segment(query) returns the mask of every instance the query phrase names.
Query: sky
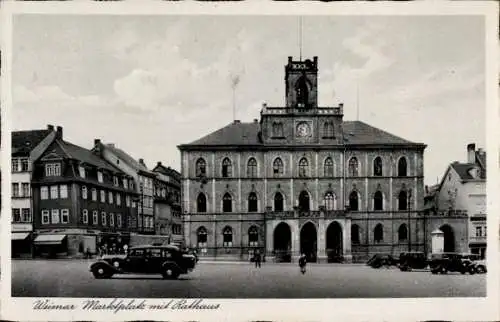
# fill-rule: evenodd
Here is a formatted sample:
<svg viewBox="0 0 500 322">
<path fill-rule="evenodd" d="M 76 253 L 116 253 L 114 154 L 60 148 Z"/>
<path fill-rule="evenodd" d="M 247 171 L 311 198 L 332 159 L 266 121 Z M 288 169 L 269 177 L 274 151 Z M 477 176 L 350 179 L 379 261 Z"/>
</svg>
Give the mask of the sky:
<svg viewBox="0 0 500 322">
<path fill-rule="evenodd" d="M 259 117 L 262 103 L 281 107 L 285 102 L 284 67 L 289 56 L 299 57 L 301 42 L 303 59 L 319 56 L 319 106 L 332 106 L 344 103 L 344 120 L 359 120 L 411 141 L 428 144 L 424 156 L 425 184 L 434 184 L 441 178 L 450 162 L 466 160 L 466 147 L 469 142 L 485 149 L 486 139 L 484 21 L 481 16 L 307 16 L 302 18 L 302 42 L 300 38 L 299 18 L 295 16 L 109 16 L 20 15 L 13 18 L 13 64 L 12 68 L 13 130 L 42 129 L 48 124 L 63 126 L 65 140 L 88 148 L 92 148 L 94 137 L 115 144 L 137 159 L 142 158 L 151 169 L 158 161 L 180 170 L 180 154 L 176 146 L 193 141 L 233 121 L 233 81 L 239 80 L 234 90 L 236 118 L 247 123 Z"/>
</svg>

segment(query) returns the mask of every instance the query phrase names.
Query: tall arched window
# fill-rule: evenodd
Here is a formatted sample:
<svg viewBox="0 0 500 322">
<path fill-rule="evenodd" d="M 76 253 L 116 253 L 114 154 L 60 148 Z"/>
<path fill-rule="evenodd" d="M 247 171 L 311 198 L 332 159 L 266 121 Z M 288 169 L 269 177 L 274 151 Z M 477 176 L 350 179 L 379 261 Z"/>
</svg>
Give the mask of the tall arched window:
<svg viewBox="0 0 500 322">
<path fill-rule="evenodd" d="M 274 137 L 282 137 L 284 136 L 283 129 L 283 124 L 279 122 L 274 122 L 272 126 L 272 132 Z"/>
<path fill-rule="evenodd" d="M 206 197 L 204 193 L 199 193 L 197 197 L 197 212 L 201 213 L 205 213 L 207 210 L 207 202 Z"/>
<path fill-rule="evenodd" d="M 252 157 L 252 158 L 249 159 L 247 165 L 247 176 L 250 178 L 256 178 L 257 176 L 257 163 L 256 159 Z"/>
<path fill-rule="evenodd" d="M 399 193 L 398 200 L 398 210 L 407 210 L 407 192 L 404 190 L 403 190 Z"/>
<path fill-rule="evenodd" d="M 381 191 L 376 191 L 374 195 L 374 210 L 378 211 L 383 210 L 383 195 Z"/>
<path fill-rule="evenodd" d="M 248 212 L 257 212 L 258 210 L 258 201 L 257 196 L 255 192 L 251 192 L 248 197 Z"/>
<path fill-rule="evenodd" d="M 297 82 L 295 87 L 296 93 L 297 106 L 300 107 L 306 107 L 308 103 L 308 95 L 309 97 L 307 81 L 305 76 L 301 76 Z"/>
<path fill-rule="evenodd" d="M 203 249 L 207 247 L 207 232 L 206 228 L 202 226 L 203 227 L 198 228 L 197 233 L 197 244 L 198 248 Z"/>
<path fill-rule="evenodd" d="M 351 243 L 354 244 L 359 244 L 360 242 L 360 229 L 358 225 L 357 224 L 353 224 L 352 226 L 351 224 Z"/>
<path fill-rule="evenodd" d="M 401 157 L 398 162 L 398 175 L 399 177 L 403 177 L 407 176 L 407 161 L 405 157 Z"/>
<path fill-rule="evenodd" d="M 277 192 L 274 197 L 274 211 L 279 212 L 284 211 L 284 200 L 283 195 L 279 192 Z"/>
<path fill-rule="evenodd" d="M 359 209 L 359 200 L 357 191 L 352 191 L 349 196 L 349 206 L 350 210 L 354 211 L 358 211 Z"/>
<path fill-rule="evenodd" d="M 373 175 L 376 176 L 382 176 L 383 174 L 383 170 L 382 161 L 381 157 L 376 157 L 373 162 Z"/>
<path fill-rule="evenodd" d="M 324 166 L 324 176 L 327 177 L 333 177 L 334 175 L 334 166 L 332 158 L 329 157 L 325 159 Z"/>
<path fill-rule="evenodd" d="M 227 178 L 232 177 L 232 165 L 230 160 L 228 159 L 230 158 L 225 158 L 222 163 L 222 177 Z"/>
<path fill-rule="evenodd" d="M 199 177 L 205 177 L 206 175 L 206 163 L 204 159 L 203 158 L 199 158 L 196 162 L 196 176 Z"/>
<path fill-rule="evenodd" d="M 249 245 L 250 246 L 258 246 L 258 228 L 255 226 L 251 226 L 248 231 Z"/>
<path fill-rule="evenodd" d="M 323 136 L 327 138 L 333 138 L 334 136 L 334 127 L 332 122 L 325 122 L 324 127 L 324 131 Z"/>
<path fill-rule="evenodd" d="M 403 223 L 403 224 L 400 225 L 398 229 L 398 241 L 406 241 L 408 236 L 408 232 L 407 225 Z"/>
<path fill-rule="evenodd" d="M 308 162 L 306 158 L 301 158 L 299 162 L 299 177 L 307 177 L 308 175 Z"/>
<path fill-rule="evenodd" d="M 223 212 L 232 212 L 232 198 L 230 194 L 228 193 L 226 193 L 223 197 Z"/>
<path fill-rule="evenodd" d="M 327 210 L 335 210 L 335 195 L 331 192 L 327 192 L 324 197 L 324 202 L 326 211 Z"/>
<path fill-rule="evenodd" d="M 375 243 L 378 243 L 383 242 L 384 237 L 383 226 L 383 225 L 379 223 L 379 225 L 378 223 L 374 229 L 374 239 Z"/>
<path fill-rule="evenodd" d="M 279 157 L 275 159 L 273 163 L 273 174 L 275 177 L 283 175 L 283 161 Z"/>
<path fill-rule="evenodd" d="M 349 161 L 348 166 L 348 172 L 349 176 L 355 177 L 359 176 L 359 163 L 356 157 L 352 157 Z"/>
<path fill-rule="evenodd" d="M 223 246 L 226 247 L 232 247 L 233 239 L 232 227 L 226 226 L 223 230 Z"/>
</svg>

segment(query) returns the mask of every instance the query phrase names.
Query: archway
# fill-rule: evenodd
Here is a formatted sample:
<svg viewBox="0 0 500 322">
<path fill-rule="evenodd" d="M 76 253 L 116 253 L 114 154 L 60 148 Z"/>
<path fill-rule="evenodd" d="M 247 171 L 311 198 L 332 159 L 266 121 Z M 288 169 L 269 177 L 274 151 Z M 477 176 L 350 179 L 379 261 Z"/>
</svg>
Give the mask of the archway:
<svg viewBox="0 0 500 322">
<path fill-rule="evenodd" d="M 275 258 L 277 262 L 291 262 L 291 230 L 288 224 L 282 222 L 275 227 L 274 234 L 274 250 Z"/>
<path fill-rule="evenodd" d="M 343 234 L 341 225 L 335 221 L 328 226 L 326 233 L 326 251 L 328 259 L 328 262 L 341 262 L 343 253 Z"/>
<path fill-rule="evenodd" d="M 440 227 L 440 229 L 444 234 L 444 247 L 443 251 L 446 252 L 455 252 L 455 238 L 453 228 L 447 224 L 444 225 Z"/>
<path fill-rule="evenodd" d="M 302 228 L 300 234 L 300 250 L 301 254 L 305 254 L 306 258 L 308 262 L 316 262 L 317 258 L 317 233 L 316 228 L 314 224 L 308 221 Z"/>
<path fill-rule="evenodd" d="M 301 192 L 299 196 L 299 210 L 302 211 L 309 211 L 310 209 L 310 202 L 309 193 L 305 190 Z"/>
</svg>

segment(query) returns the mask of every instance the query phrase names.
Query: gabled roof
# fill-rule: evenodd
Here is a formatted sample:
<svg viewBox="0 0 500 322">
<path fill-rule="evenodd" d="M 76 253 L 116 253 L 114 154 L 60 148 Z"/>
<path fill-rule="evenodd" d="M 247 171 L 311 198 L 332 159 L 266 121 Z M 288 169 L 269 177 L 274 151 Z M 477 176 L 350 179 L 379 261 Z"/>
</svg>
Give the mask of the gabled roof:
<svg viewBox="0 0 500 322">
<path fill-rule="evenodd" d="M 177 179 L 180 179 L 180 173 L 176 170 L 170 167 L 166 167 L 160 163 L 155 166 L 155 168 L 151 171 L 156 172 L 169 176 L 171 176 Z"/>
<path fill-rule="evenodd" d="M 188 144 L 179 146 L 237 146 L 262 145 L 260 138 L 260 124 L 256 122 L 248 123 L 234 122 L 224 127 Z M 360 121 L 343 121 L 344 137 L 344 143 L 347 145 L 356 145 L 360 144 L 364 145 L 395 144 L 416 145 L 418 144 L 399 137 L 377 128 Z"/>
<path fill-rule="evenodd" d="M 12 149 L 12 154 L 25 154 L 27 157 L 35 147 L 46 137 L 54 131 L 46 129 L 42 130 L 15 131 L 13 131 L 11 137 Z"/>
<path fill-rule="evenodd" d="M 150 171 L 148 170 L 146 166 L 142 164 L 131 156 L 125 152 L 121 149 L 115 147 L 114 145 L 110 144 L 103 144 L 104 148 L 110 151 L 126 163 L 137 171 L 141 171 L 148 174 L 155 175 Z"/>
<path fill-rule="evenodd" d="M 97 167 L 103 169 L 109 170 L 109 171 L 122 173 L 122 171 L 115 167 L 110 163 L 103 159 L 98 156 L 91 151 L 82 147 L 73 144 L 63 140 L 58 139 L 54 142 L 56 142 L 66 154 L 68 158 L 81 161 L 83 163 L 89 164 Z"/>
<path fill-rule="evenodd" d="M 455 171 L 458 175 L 462 181 L 485 179 L 485 176 L 483 176 L 483 171 L 481 171 L 480 178 L 476 178 L 472 176 L 471 177 L 470 170 L 476 168 L 477 168 L 478 164 L 464 163 L 455 162 L 450 165 Z"/>
</svg>

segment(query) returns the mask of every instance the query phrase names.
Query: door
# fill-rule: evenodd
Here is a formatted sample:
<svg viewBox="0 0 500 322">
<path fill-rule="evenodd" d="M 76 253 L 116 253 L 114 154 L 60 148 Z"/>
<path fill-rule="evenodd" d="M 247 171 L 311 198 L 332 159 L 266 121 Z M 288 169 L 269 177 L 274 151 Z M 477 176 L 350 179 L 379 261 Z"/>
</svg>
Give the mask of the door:
<svg viewBox="0 0 500 322">
<path fill-rule="evenodd" d="M 159 248 L 153 248 L 148 250 L 148 258 L 145 269 L 146 269 L 148 273 L 152 273 L 153 274 L 157 273 L 161 273 L 161 266 L 164 259 L 163 258 L 163 250 Z"/>
<path fill-rule="evenodd" d="M 144 272 L 144 268 L 146 267 L 146 256 L 145 249 L 134 249 L 129 252 L 129 254 L 125 260 L 125 265 L 124 270 L 130 272 L 136 273 L 140 273 Z"/>
</svg>

